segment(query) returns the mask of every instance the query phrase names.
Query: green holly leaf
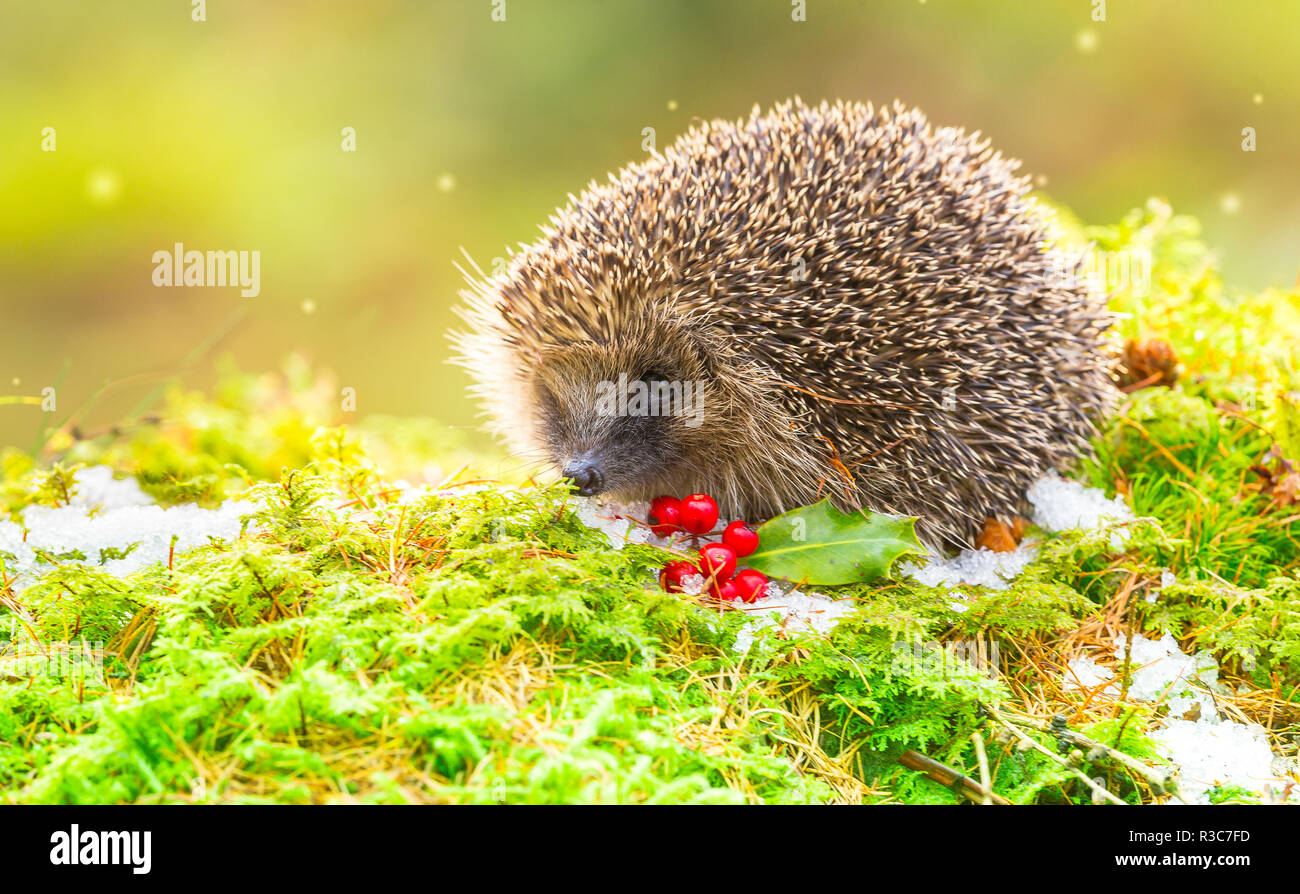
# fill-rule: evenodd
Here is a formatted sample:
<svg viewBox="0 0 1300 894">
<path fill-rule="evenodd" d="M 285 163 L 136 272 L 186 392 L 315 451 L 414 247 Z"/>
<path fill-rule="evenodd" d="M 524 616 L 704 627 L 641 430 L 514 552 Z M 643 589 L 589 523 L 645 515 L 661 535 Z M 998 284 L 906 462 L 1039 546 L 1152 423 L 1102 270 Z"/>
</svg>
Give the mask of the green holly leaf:
<svg viewBox="0 0 1300 894">
<path fill-rule="evenodd" d="M 759 527 L 760 549 L 741 560 L 742 564 L 774 577 L 816 585 L 835 585 L 870 581 L 888 573 L 893 562 L 907 553 L 925 553 L 914 531 L 917 518 L 868 512 L 848 514 L 839 511 L 826 499 L 815 504 L 791 511 L 773 518 Z"/>
</svg>

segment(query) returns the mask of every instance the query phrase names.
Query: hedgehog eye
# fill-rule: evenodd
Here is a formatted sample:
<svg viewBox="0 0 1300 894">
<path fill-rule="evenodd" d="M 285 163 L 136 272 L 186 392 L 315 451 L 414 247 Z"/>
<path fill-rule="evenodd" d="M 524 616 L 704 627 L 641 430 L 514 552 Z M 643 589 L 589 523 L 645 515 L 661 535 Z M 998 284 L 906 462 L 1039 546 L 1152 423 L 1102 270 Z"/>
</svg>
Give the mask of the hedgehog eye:
<svg viewBox="0 0 1300 894">
<path fill-rule="evenodd" d="M 639 378 L 646 383 L 651 384 L 657 382 L 666 382 L 670 381 L 670 377 L 656 369 L 653 369 L 646 372 Z"/>
</svg>

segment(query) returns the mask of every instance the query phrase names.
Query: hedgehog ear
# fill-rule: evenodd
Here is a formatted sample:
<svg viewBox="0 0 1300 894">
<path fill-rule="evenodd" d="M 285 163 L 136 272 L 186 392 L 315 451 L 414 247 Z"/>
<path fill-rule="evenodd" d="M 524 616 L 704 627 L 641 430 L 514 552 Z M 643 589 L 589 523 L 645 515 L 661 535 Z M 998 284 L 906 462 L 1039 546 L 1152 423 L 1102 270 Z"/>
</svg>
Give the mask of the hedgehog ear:
<svg viewBox="0 0 1300 894">
<path fill-rule="evenodd" d="M 711 377 L 718 372 L 719 357 L 723 354 L 724 342 L 707 329 L 692 327 L 682 331 L 692 361 L 691 368 L 698 371 L 704 377 Z"/>
<path fill-rule="evenodd" d="M 717 339 L 706 322 L 688 313 L 677 317 L 659 316 L 648 322 L 645 330 L 640 333 L 638 340 L 645 344 L 649 360 L 646 368 L 672 374 L 666 377 L 672 379 L 687 377 L 712 370 L 714 365 L 712 361 L 717 349 Z"/>
</svg>

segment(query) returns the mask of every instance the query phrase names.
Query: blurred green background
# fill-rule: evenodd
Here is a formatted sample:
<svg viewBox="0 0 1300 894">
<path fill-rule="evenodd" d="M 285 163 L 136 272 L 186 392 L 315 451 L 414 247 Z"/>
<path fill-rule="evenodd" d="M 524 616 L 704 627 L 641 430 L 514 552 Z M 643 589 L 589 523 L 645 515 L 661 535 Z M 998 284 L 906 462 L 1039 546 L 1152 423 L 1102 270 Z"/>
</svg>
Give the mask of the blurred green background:
<svg viewBox="0 0 1300 894">
<path fill-rule="evenodd" d="M 356 392 L 357 412 L 430 415 L 458 429 L 475 425 L 462 372 L 446 365 L 461 246 L 485 268 L 511 244 L 527 240 L 569 192 L 642 155 L 642 128 L 654 127 L 661 148 L 698 118 L 732 117 L 790 96 L 908 102 L 938 122 L 982 130 L 1005 152 L 1022 158 L 1042 189 L 1088 222 L 1110 222 L 1154 194 L 1201 218 L 1230 283 L 1249 287 L 1292 283 L 1300 266 L 1300 200 L 1297 196 L 1300 2 L 1169 0 L 1107 3 L 1105 22 L 1093 22 L 1093 0 L 808 0 L 806 22 L 793 21 L 790 0 L 505 1 L 506 21 L 493 22 L 493 1 L 368 0 L 364 2 L 210 0 L 204 22 L 193 22 L 191 0 L 47 1 L 26 5 L 5 0 L 0 24 L 0 395 L 33 395 L 56 383 L 59 418 L 82 406 L 85 426 L 118 420 L 168 375 L 202 387 L 215 377 L 213 358 L 228 353 L 246 370 L 277 368 L 285 354 L 299 350 Z M 260 250 L 262 294 L 242 299 L 237 288 L 155 288 L 152 254 L 177 242 L 197 250 Z M 0 405 L 0 443 L 27 446 L 48 418 L 36 406 Z M 1241 130 L 1256 128 L 1259 150 L 1243 153 Z M 344 127 L 356 128 L 356 152 L 341 151 Z M 45 127 L 55 127 L 57 152 L 41 151 Z"/>
</svg>

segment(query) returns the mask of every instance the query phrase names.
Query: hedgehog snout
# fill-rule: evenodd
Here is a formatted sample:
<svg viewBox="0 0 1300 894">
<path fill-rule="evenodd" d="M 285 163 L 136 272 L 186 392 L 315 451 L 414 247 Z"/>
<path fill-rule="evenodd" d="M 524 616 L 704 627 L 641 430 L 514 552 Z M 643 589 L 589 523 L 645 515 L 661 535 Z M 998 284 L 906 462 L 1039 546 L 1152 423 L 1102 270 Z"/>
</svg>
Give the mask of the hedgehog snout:
<svg viewBox="0 0 1300 894">
<path fill-rule="evenodd" d="M 663 418 L 628 417 L 614 420 L 602 420 L 603 425 L 583 428 L 581 435 L 553 439 L 549 446 L 554 465 L 563 477 L 572 481 L 578 493 L 585 496 L 604 494 L 627 495 L 646 487 L 672 469 L 679 458 L 679 449 L 671 428 Z"/>
<path fill-rule="evenodd" d="M 565 461 L 562 470 L 562 475 L 573 482 L 579 495 L 588 496 L 599 494 L 604 490 L 605 476 L 602 465 L 597 459 L 590 457 L 582 457 Z"/>
</svg>

